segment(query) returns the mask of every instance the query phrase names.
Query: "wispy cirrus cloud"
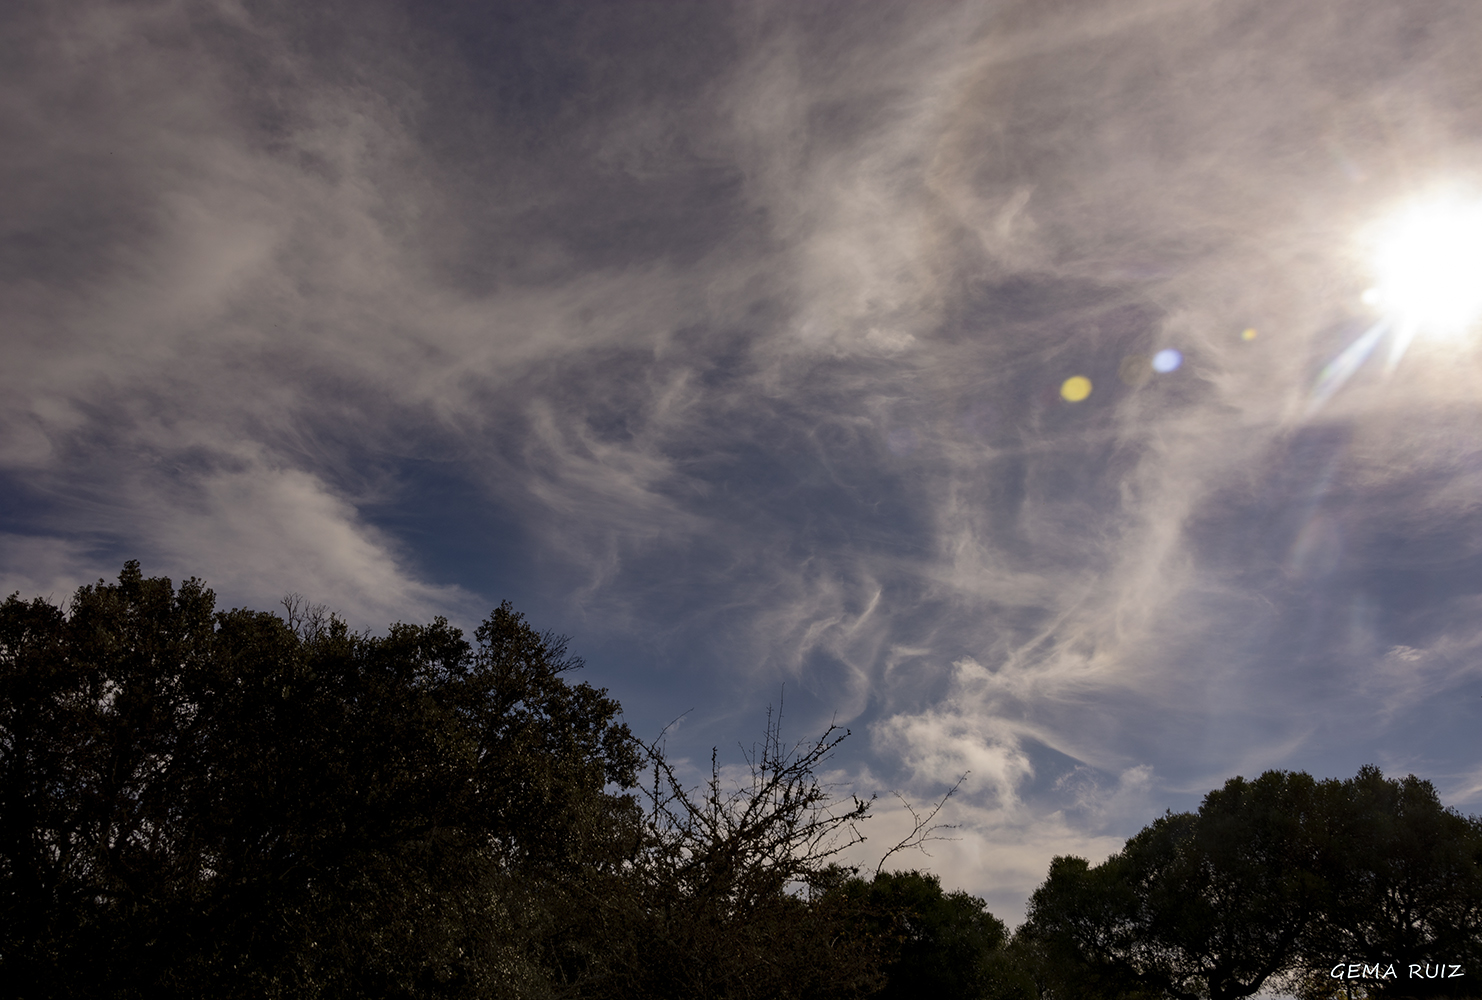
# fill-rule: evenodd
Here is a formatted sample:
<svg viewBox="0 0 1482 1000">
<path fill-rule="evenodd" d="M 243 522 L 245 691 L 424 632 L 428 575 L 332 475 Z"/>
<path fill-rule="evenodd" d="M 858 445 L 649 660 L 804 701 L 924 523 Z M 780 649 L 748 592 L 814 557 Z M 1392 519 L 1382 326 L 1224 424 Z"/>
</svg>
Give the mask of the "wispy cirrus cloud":
<svg viewBox="0 0 1482 1000">
<path fill-rule="evenodd" d="M 1473 4 L 1376 8 L 1348 0 L 1296 7 L 1192 0 L 1160 3 L 538 5 L 322 6 L 150 3 L 12 7 L 3 17 L 4 233 L 0 277 L 7 364 L 0 371 L 0 474 L 6 506 L 0 572 L 27 593 L 83 582 L 134 556 L 151 572 L 203 575 L 228 602 L 269 606 L 286 589 L 340 608 L 367 627 L 444 612 L 467 624 L 504 595 L 612 657 L 591 665 L 642 727 L 698 707 L 674 738 L 731 745 L 785 682 L 798 726 L 836 718 L 859 729 L 845 773 L 925 801 L 971 770 L 952 806 L 964 836 L 929 862 L 1010 914 L 1054 852 L 1103 854 L 1162 808 L 1186 806 L 1232 773 L 1282 766 L 1348 774 L 1365 761 L 1449 775 L 1457 803 L 1470 804 L 1477 568 L 1476 345 L 1419 341 L 1387 378 L 1372 365 L 1315 408 L 1318 372 L 1370 323 L 1360 231 L 1398 201 L 1439 182 L 1481 185 Z M 1075 374 L 1090 379 L 1090 397 L 1068 403 L 1059 387 Z M 1155 373 L 1149 359 L 1171 348 L 1178 363 Z"/>
</svg>

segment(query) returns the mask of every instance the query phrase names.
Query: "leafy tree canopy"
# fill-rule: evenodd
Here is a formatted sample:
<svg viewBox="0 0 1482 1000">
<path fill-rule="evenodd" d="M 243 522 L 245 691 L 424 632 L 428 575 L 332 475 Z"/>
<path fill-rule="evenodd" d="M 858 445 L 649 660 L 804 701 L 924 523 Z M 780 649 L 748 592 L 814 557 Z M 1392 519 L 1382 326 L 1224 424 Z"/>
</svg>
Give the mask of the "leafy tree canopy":
<svg viewBox="0 0 1482 1000">
<path fill-rule="evenodd" d="M 81 588 L 66 609 L 12 595 L 0 608 L 0 977 L 34 997 L 351 997 L 796 998 L 867 997 L 886 981 L 884 966 L 904 954 L 909 971 L 964 960 L 967 978 L 936 977 L 967 997 L 985 951 L 1001 945 L 1004 928 L 975 901 L 920 876 L 884 876 L 861 897 L 840 888 L 854 876 L 834 859 L 859 839 L 870 801 L 836 798 L 816 775 L 847 732 L 785 745 L 776 721 L 749 756 L 749 779 L 729 788 L 716 758 L 709 782 L 688 789 L 658 747 L 635 742 L 608 693 L 570 679 L 580 664 L 559 636 L 537 632 L 505 602 L 467 639 L 445 621 L 392 625 L 383 637 L 354 633 L 337 617 L 290 597 L 283 616 L 241 609 L 220 612 L 202 582 L 148 578 L 130 561 L 117 581 Z"/>
<path fill-rule="evenodd" d="M 1102 864 L 1057 857 L 1013 940 L 979 897 L 944 889 L 933 874 L 841 868 L 839 853 L 862 840 L 872 800 L 836 797 L 817 777 L 847 732 L 786 744 L 774 718 L 734 784 L 714 756 L 709 780 L 688 788 L 659 746 L 636 742 L 608 693 L 571 679 L 580 664 L 561 637 L 535 631 L 506 601 L 467 639 L 446 621 L 392 625 L 383 638 L 351 632 L 339 618 L 291 597 L 283 615 L 217 607 L 202 582 L 148 578 L 130 561 L 116 581 L 81 588 L 66 608 L 13 595 L 0 606 L 0 977 L 29 997 L 484 997 L 688 1000 L 819 1000 L 862 997 L 1006 1000 L 1236 1000 L 1277 984 L 1304 998 L 1470 996 L 1482 967 L 1482 822 L 1444 807 L 1428 781 L 1387 778 L 1370 766 L 1345 782 L 1280 771 L 1227 781 L 1192 812 L 1159 817 Z M 1399 980 L 1333 985 L 1330 966 L 1386 960 L 1402 970 Z M 887 857 L 936 838 L 931 808 Z M 1412 964 L 1465 968 L 1462 980 L 1404 976 Z"/>
<path fill-rule="evenodd" d="M 178 589 L 129 562 L 116 583 L 82 587 L 67 610 L 11 596 L 0 609 L 0 974 L 13 983 L 34 982 L 33 996 L 86 995 L 90 984 L 111 983 L 117 996 L 441 996 L 524 990 L 544 943 L 561 938 L 547 905 L 541 934 L 511 932 L 534 919 L 515 893 L 497 891 L 539 875 L 617 868 L 637 838 L 632 799 L 606 790 L 633 786 L 641 756 L 604 691 L 563 677 L 579 665 L 557 637 L 536 633 L 505 603 L 478 629 L 473 647 L 442 618 L 427 626 L 393 625 L 384 639 L 351 633 L 339 619 L 290 601 L 290 620 L 252 610 L 215 611 L 213 593 L 193 578 Z"/>
<path fill-rule="evenodd" d="M 1227 1000 L 1254 995 L 1271 980 L 1311 986 L 1332 964 L 1354 962 L 1451 963 L 1477 968 L 1482 886 L 1482 823 L 1444 808 L 1429 783 L 1410 777 L 1396 782 L 1370 766 L 1348 781 L 1316 781 L 1304 773 L 1269 771 L 1252 782 L 1238 776 L 1207 796 L 1197 813 L 1166 814 L 1129 840 L 1123 850 L 1097 867 L 1073 856 L 1054 859 L 1048 878 L 1031 899 L 1023 940 L 1077 970 L 1073 977 L 1085 995 L 1122 996 L 1140 992 L 1186 1000 Z M 1375 996 L 1471 995 L 1473 984 L 1407 978 L 1369 987 Z"/>
<path fill-rule="evenodd" d="M 843 888 L 856 900 L 859 912 L 896 940 L 892 958 L 885 968 L 885 982 L 876 996 L 884 1000 L 913 1000 L 918 997 L 945 1000 L 976 1000 L 992 993 L 1005 972 L 998 960 L 1007 942 L 1006 926 L 989 912 L 983 900 L 960 890 L 945 893 L 937 876 L 919 871 L 878 872 L 871 881 L 855 879 Z"/>
</svg>

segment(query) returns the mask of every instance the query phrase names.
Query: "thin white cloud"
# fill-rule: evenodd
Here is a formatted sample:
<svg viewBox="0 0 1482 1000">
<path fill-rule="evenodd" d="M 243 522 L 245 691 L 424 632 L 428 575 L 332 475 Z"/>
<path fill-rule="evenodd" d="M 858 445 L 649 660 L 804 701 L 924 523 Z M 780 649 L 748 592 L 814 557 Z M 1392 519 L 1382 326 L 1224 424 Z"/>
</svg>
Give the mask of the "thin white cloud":
<svg viewBox="0 0 1482 1000">
<path fill-rule="evenodd" d="M 2 534 L 0 538 L 0 598 L 15 595 L 22 600 L 40 598 L 63 607 L 79 587 L 116 576 L 118 569 L 97 558 L 84 543 L 75 540 L 34 535 Z"/>
<path fill-rule="evenodd" d="M 376 524 L 416 462 L 435 459 L 476 485 L 535 553 L 517 572 L 600 632 L 644 636 L 704 665 L 727 725 L 780 678 L 797 678 L 825 708 L 871 726 L 879 771 L 912 788 L 972 770 L 952 871 L 1009 893 L 1042 876 L 1050 848 L 1092 854 L 1136 827 L 1140 805 L 1343 743 L 1343 760 L 1371 750 L 1319 712 L 1369 719 L 1374 736 L 1474 679 L 1469 584 L 1422 608 L 1388 581 L 1393 573 L 1452 573 L 1477 551 L 1479 453 L 1468 434 L 1482 352 L 1420 342 L 1388 379 L 1366 370 L 1310 418 L 1316 373 L 1368 318 L 1356 298 L 1368 281 L 1352 235 L 1414 184 L 1480 170 L 1476 5 L 1279 4 L 1188 2 L 859 5 L 844 25 L 786 3 L 719 12 L 704 85 L 666 89 L 624 77 L 613 95 L 580 81 L 654 56 L 586 60 L 543 38 L 571 67 L 505 79 L 433 29 L 373 6 L 332 51 L 308 58 L 299 21 L 259 7 L 79 4 L 20 22 L 32 60 L 6 69 L 7 232 L 18 234 L 1 294 L 8 351 L 0 376 L 0 470 L 47 501 L 6 530 L 0 569 L 24 591 L 94 578 L 100 552 L 133 547 L 148 571 L 203 575 L 229 602 L 269 606 L 289 588 L 371 624 L 474 609 L 479 600 Z M 1182 368 L 1153 378 L 1137 364 L 1165 346 L 1182 351 Z M 1088 401 L 1064 403 L 1058 387 L 1076 373 L 1093 380 Z M 643 675 L 626 701 L 652 696 L 665 682 Z"/>
<path fill-rule="evenodd" d="M 427 621 L 439 613 L 467 620 L 480 611 L 473 596 L 457 587 L 422 584 L 402 566 L 392 543 L 358 519 L 352 507 L 307 473 L 259 465 L 211 474 L 193 487 L 176 508 L 148 518 L 147 544 L 173 566 L 186 567 L 208 551 L 216 567 L 209 582 L 234 595 L 241 595 L 260 607 L 273 605 L 287 581 L 307 598 L 337 610 L 359 627 L 380 628 L 393 621 Z"/>
</svg>

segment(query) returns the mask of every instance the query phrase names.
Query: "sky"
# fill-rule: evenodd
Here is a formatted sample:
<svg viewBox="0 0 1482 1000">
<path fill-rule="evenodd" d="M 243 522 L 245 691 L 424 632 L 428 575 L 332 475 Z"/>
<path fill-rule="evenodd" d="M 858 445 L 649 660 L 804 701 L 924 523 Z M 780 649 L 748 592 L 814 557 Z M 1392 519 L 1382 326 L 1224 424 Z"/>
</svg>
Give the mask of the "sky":
<svg viewBox="0 0 1482 1000">
<path fill-rule="evenodd" d="M 871 867 L 910 824 L 895 792 L 920 809 L 967 775 L 942 814 L 954 838 L 890 860 L 981 895 L 1012 925 L 1055 854 L 1102 859 L 1165 809 L 1188 809 L 1228 778 L 1278 768 L 1349 778 L 1364 763 L 1433 780 L 1448 805 L 1482 811 L 1482 336 L 1466 298 L 1482 286 L 1482 6 L 1470 0 L 925 0 L 479 3 L 12 0 L 0 15 L 0 591 L 56 600 L 138 558 L 146 575 L 204 578 L 222 605 L 272 609 L 291 591 L 371 630 L 443 616 L 469 630 L 506 598 L 538 628 L 563 632 L 637 733 L 700 767 L 714 746 L 733 769 L 780 704 L 786 738 L 849 729 L 826 774 L 840 792 L 882 795 L 851 859 Z"/>
</svg>

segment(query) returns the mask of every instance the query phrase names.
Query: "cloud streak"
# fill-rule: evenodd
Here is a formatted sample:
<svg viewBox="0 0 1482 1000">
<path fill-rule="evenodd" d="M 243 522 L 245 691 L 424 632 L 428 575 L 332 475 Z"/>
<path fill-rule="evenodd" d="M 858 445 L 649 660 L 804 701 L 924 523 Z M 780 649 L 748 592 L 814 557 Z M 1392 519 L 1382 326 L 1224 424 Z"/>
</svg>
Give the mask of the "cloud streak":
<svg viewBox="0 0 1482 1000">
<path fill-rule="evenodd" d="M 360 626 L 445 613 L 467 625 L 504 596 L 613 657 L 592 667 L 643 727 L 703 705 L 675 734 L 689 754 L 744 738 L 784 681 L 799 727 L 836 717 L 859 728 L 848 779 L 929 798 L 972 770 L 954 808 L 965 838 L 931 860 L 1010 916 L 1056 851 L 1102 856 L 1163 807 L 1184 807 L 1230 774 L 1281 766 L 1345 775 L 1364 762 L 1446 776 L 1456 803 L 1475 809 L 1477 537 L 1476 344 L 1418 340 L 1390 375 L 1369 364 L 1311 413 L 1319 372 L 1369 325 L 1361 232 L 1392 206 L 1439 183 L 1482 186 L 1474 5 L 1162 3 L 539 5 L 334 7 L 174 2 L 16 7 L 5 14 L 3 311 L 8 362 L 0 371 L 0 572 L 7 587 L 49 593 L 141 557 L 146 571 L 204 575 L 227 602 L 271 606 L 286 589 L 343 609 Z M 1059 388 L 1072 375 L 1090 379 L 1090 397 L 1070 404 Z M 1169 347 L 1184 361 L 1161 374 L 1147 360 Z"/>
</svg>

